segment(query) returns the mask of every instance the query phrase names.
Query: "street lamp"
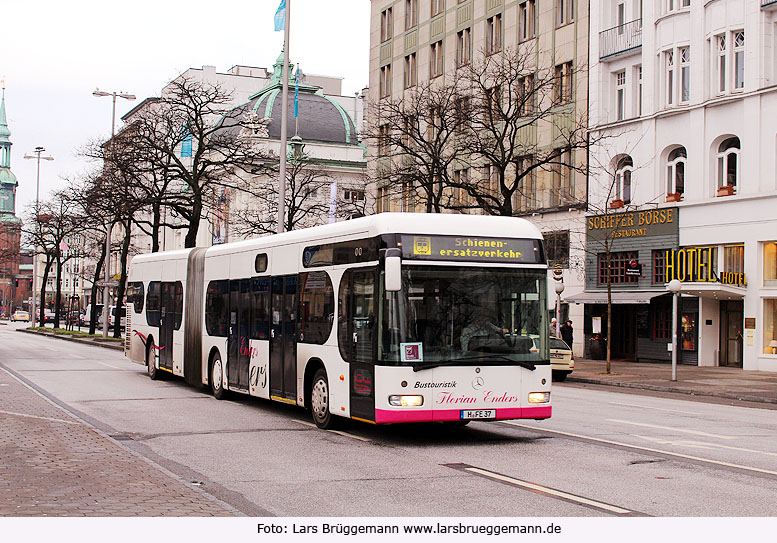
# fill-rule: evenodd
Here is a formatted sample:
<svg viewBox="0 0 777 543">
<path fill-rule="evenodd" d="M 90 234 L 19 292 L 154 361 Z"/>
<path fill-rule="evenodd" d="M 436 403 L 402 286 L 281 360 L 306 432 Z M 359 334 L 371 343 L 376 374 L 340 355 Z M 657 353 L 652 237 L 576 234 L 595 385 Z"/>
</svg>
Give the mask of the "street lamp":
<svg viewBox="0 0 777 543">
<path fill-rule="evenodd" d="M 556 304 L 556 337 L 561 337 L 560 332 L 561 313 L 560 309 L 561 309 L 560 299 L 561 295 L 565 289 L 563 281 L 556 281 L 555 286 L 555 291 L 557 295 Z"/>
<path fill-rule="evenodd" d="M 40 160 L 45 160 L 50 161 L 55 160 L 50 156 L 41 156 L 45 149 L 41 146 L 37 146 L 34 151 L 35 155 L 24 155 L 24 159 L 37 159 L 36 201 L 35 208 L 36 220 L 36 224 L 39 219 L 39 198 L 40 176 Z M 37 300 L 36 296 L 37 292 L 37 245 L 33 253 L 33 276 L 31 325 L 35 328 L 37 311 Z M 46 301 L 43 299 L 41 305 Z"/>
<path fill-rule="evenodd" d="M 103 337 L 107 338 L 108 334 L 109 288 L 108 284 L 110 280 L 110 241 L 112 226 L 111 219 L 106 220 L 106 247 L 105 270 L 105 284 L 103 290 Z M 96 97 L 103 97 L 112 96 L 112 115 L 111 138 L 111 145 L 113 140 L 115 132 L 116 98 L 119 97 L 132 101 L 136 99 L 135 95 L 116 91 L 110 92 L 100 91 L 98 87 L 92 94 Z"/>
<path fill-rule="evenodd" d="M 682 285 L 681 281 L 674 279 L 666 284 L 666 289 L 672 292 L 673 298 L 672 327 L 672 375 L 671 380 L 676 381 L 677 352 L 678 346 L 678 302 Z"/>
</svg>

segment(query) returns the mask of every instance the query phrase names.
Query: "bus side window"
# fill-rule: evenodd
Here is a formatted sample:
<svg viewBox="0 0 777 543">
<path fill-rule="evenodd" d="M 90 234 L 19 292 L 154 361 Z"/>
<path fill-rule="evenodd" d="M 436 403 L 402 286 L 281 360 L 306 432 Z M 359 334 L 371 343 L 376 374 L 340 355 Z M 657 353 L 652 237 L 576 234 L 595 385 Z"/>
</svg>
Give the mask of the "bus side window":
<svg viewBox="0 0 777 543">
<path fill-rule="evenodd" d="M 265 278 L 254 278 L 252 281 L 252 316 L 251 339 L 269 340 L 269 279 Z"/>
<path fill-rule="evenodd" d="M 182 282 L 178 281 L 172 284 L 173 296 L 173 326 L 175 330 L 179 330 L 182 324 L 183 312 L 183 289 Z"/>
<path fill-rule="evenodd" d="M 299 329 L 299 341 L 305 343 L 324 344 L 331 334 L 334 309 L 334 296 L 332 283 L 326 271 L 300 273 Z"/>
<path fill-rule="evenodd" d="M 160 311 L 161 307 L 161 282 L 157 281 L 149 282 L 147 301 L 147 306 L 146 311 L 147 321 L 147 325 L 156 327 L 160 326 L 161 319 L 161 315 Z"/>
<path fill-rule="evenodd" d="M 229 281 L 224 280 L 220 281 L 211 281 L 208 285 L 206 295 L 206 310 L 205 312 L 206 330 L 209 335 L 214 336 L 226 337 L 228 329 L 228 312 L 229 290 Z"/>
<path fill-rule="evenodd" d="M 142 282 L 130 282 L 127 286 L 127 302 L 133 304 L 134 313 L 138 314 L 142 313 L 144 304 L 144 287 Z"/>
<path fill-rule="evenodd" d="M 349 305 L 350 301 L 350 290 L 351 270 L 346 270 L 343 275 L 340 282 L 338 292 L 337 330 L 338 336 L 338 343 L 341 356 L 346 362 L 350 362 L 352 350 L 352 340 L 349 336 L 350 309 Z"/>
</svg>

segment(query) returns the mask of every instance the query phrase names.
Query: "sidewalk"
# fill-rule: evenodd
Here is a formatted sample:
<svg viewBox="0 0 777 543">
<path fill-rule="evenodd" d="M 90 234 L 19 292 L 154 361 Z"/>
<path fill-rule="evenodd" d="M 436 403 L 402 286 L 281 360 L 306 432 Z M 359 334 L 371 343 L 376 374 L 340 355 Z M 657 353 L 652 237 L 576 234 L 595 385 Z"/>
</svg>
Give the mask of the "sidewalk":
<svg viewBox="0 0 777 543">
<path fill-rule="evenodd" d="M 73 336 L 62 334 L 56 334 L 52 331 L 47 331 L 45 332 L 24 328 L 22 329 L 17 329 L 17 332 L 39 335 L 47 337 L 69 341 L 77 343 L 92 345 L 114 350 L 123 351 L 124 349 L 124 339 L 116 339 L 112 337 L 104 338 Z"/>
<path fill-rule="evenodd" d="M 664 392 L 669 392 L 700 396 L 707 396 L 733 400 L 771 404 L 777 404 L 777 372 L 745 371 L 740 368 L 678 365 L 676 371 L 677 381 L 671 381 L 671 363 L 648 363 L 625 361 L 611 361 L 611 375 L 606 374 L 606 361 L 575 358 L 575 371 L 567 377 L 567 382 L 587 383 Z"/>
<path fill-rule="evenodd" d="M 51 403 L 0 367 L 0 516 L 213 516 L 240 516 L 239 512 L 178 479 L 158 466 L 124 448 L 117 442 Z"/>
</svg>

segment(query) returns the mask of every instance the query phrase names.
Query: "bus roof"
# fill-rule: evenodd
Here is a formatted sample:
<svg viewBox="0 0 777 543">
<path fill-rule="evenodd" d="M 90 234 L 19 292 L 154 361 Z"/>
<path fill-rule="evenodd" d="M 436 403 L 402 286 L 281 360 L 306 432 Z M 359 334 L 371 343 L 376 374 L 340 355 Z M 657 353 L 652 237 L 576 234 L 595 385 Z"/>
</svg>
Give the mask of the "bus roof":
<svg viewBox="0 0 777 543">
<path fill-rule="evenodd" d="M 523 218 L 453 214 L 401 213 L 381 213 L 361 218 L 241 241 L 214 246 L 208 249 L 208 256 L 237 252 L 259 248 L 311 242 L 337 238 L 350 238 L 354 239 L 374 237 L 384 234 L 397 233 L 420 233 L 434 235 L 459 235 L 512 238 L 542 239 L 542 235 L 537 227 L 529 221 Z"/>
</svg>

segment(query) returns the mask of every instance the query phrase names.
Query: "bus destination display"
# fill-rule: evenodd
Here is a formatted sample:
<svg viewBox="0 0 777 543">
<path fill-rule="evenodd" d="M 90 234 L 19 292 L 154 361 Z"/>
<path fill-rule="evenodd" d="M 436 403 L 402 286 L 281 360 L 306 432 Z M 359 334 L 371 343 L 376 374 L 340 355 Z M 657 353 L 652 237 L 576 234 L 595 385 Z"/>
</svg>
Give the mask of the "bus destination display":
<svg viewBox="0 0 777 543">
<path fill-rule="evenodd" d="M 534 264 L 545 263 L 539 240 L 466 236 L 433 236 L 401 235 L 403 257 L 409 259 L 457 261 L 494 262 Z"/>
</svg>

